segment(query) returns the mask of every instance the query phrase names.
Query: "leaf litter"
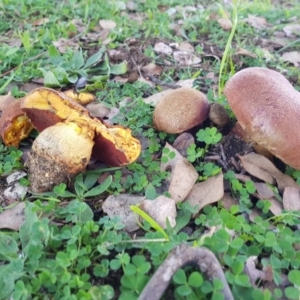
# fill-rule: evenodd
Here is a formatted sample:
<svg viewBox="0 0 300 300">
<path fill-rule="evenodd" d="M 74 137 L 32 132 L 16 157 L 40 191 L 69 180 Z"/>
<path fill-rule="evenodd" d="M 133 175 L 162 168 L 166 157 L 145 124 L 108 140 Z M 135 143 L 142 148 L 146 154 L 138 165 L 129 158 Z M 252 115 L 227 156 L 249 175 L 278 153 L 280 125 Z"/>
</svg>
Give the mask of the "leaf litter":
<svg viewBox="0 0 300 300">
<path fill-rule="evenodd" d="M 139 50 L 142 44 L 140 40 L 135 41 L 135 46 L 129 45 L 108 51 L 111 60 L 117 62 L 128 61 L 128 73 L 119 77 L 113 76 L 112 80 L 132 82 L 140 80 L 150 83 L 155 87 L 160 85 L 152 81 L 150 76 L 160 77 L 168 64 L 160 63 L 171 55 L 174 60 L 175 64 L 170 66 L 175 70 L 180 70 L 180 67 L 200 64 L 202 74 L 197 79 L 203 80 L 217 77 L 210 63 L 211 59 L 220 61 L 222 54 L 219 50 L 204 39 L 200 41 L 204 54 L 194 56 L 196 43 L 187 35 L 182 24 L 176 20 L 173 24 L 176 35 L 187 38 L 187 42 L 182 42 L 177 45 L 173 45 L 166 40 L 162 42 L 155 42 L 154 39 L 148 43 L 143 44 L 144 49 L 150 44 L 158 55 L 158 59 L 154 63 L 145 56 L 143 52 Z M 171 170 L 166 191 L 170 193 L 175 200 L 162 196 L 156 199 L 162 204 L 157 205 L 155 201 L 145 200 L 144 209 L 160 224 L 165 228 L 166 216 L 170 216 L 170 223 L 175 225 L 176 210 L 174 202 L 180 202 L 185 199 L 192 205 L 198 206 L 198 212 L 206 206 L 220 201 L 228 209 L 238 201 L 225 192 L 223 173 L 211 177 L 202 182 L 195 183 L 198 178 L 198 173 L 187 160 L 187 148 L 192 142 L 189 136 L 184 139 L 182 148 L 174 143 L 173 146 L 166 144 L 166 146 L 171 152 L 175 152 L 176 157 L 161 165 L 162 170 Z M 275 215 L 281 214 L 282 210 L 299 210 L 299 186 L 290 176 L 284 174 L 267 159 L 254 153 L 244 155 L 237 150 L 244 173 L 251 174 L 244 177 L 244 183 L 249 178 L 253 179 L 257 192 L 251 197 L 271 202 L 270 211 Z M 138 229 L 135 217 L 128 209 L 129 205 L 140 203 L 144 197 L 135 198 L 135 195 L 123 194 L 119 196 L 111 196 L 103 203 L 103 211 L 110 216 L 120 215 L 128 231 L 134 231 Z M 287 24 L 278 36 L 274 35 L 272 39 L 260 39 L 258 43 L 265 43 L 265 48 L 260 49 L 267 59 L 273 59 L 273 50 L 288 45 L 299 32 L 299 24 Z M 100 27 L 95 26 L 94 31 L 81 36 L 80 40 L 86 45 L 100 39 L 106 44 L 111 42 L 109 36 L 110 30 L 116 28 L 116 22 L 109 20 L 99 20 Z M 23 221 L 24 204 L 21 202 L 13 208 L 7 209 L 0 215 L 0 227 L 18 230 Z M 267 281 L 272 280 L 267 268 L 260 270 L 256 268 L 256 257 L 249 257 L 246 265 L 253 286 L 258 279 Z M 263 17 L 248 15 L 246 22 L 256 30 L 265 30 L 271 26 Z M 78 39 L 74 41 L 62 39 L 53 42 L 62 54 L 69 49 L 78 49 Z M 174 15 L 178 12 L 192 16 L 198 8 L 194 6 L 187 7 L 172 7 L 167 10 L 170 16 Z M 281 59 L 298 67 L 299 63 L 298 52 L 290 51 L 282 54 Z M 137 19 L 142 23 L 143 17 L 136 12 L 138 4 L 133 1 L 128 1 L 126 6 Z M 236 55 L 255 59 L 259 56 L 252 51 L 237 47 Z M 229 19 L 223 18 L 215 18 L 224 31 L 230 30 L 232 25 Z M 161 95 L 157 93 L 147 98 L 143 97 L 145 102 L 152 103 L 159 101 Z M 85 28 L 81 22 L 75 22 L 76 33 L 84 32 Z M 279 202 L 273 187 L 277 186 L 282 195 L 283 203 Z M 37 19 L 34 25 L 39 27 L 49 20 Z M 103 112 L 99 112 L 98 116 L 102 118 L 106 116 L 107 111 L 103 108 Z M 19 216 L 12 225 L 10 219 L 15 215 Z M 174 76 L 174 85 L 179 84 L 179 78 Z M 242 62 L 242 58 L 235 57 L 237 65 Z M 160 212 L 156 209 L 160 205 L 166 208 Z M 240 170 L 232 167 L 238 175 Z M 129 80 L 130 74 L 135 74 Z M 194 79 L 190 79 L 193 85 Z"/>
</svg>

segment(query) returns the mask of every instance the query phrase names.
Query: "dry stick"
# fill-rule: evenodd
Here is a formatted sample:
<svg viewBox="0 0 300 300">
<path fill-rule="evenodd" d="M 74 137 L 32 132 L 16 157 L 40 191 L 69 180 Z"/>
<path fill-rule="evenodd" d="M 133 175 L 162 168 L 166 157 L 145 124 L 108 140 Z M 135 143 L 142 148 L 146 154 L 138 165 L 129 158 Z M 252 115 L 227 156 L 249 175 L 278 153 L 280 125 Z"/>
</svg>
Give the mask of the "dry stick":
<svg viewBox="0 0 300 300">
<path fill-rule="evenodd" d="M 166 259 L 157 270 L 145 287 L 138 299 L 139 300 L 159 300 L 168 286 L 175 272 L 181 267 L 189 265 L 197 265 L 201 271 L 206 274 L 209 280 L 217 278 L 223 282 L 223 293 L 225 300 L 234 300 L 233 296 L 230 289 L 221 266 L 214 254 L 209 250 L 203 247 L 198 248 L 189 246 L 183 243 L 173 249 Z"/>
</svg>

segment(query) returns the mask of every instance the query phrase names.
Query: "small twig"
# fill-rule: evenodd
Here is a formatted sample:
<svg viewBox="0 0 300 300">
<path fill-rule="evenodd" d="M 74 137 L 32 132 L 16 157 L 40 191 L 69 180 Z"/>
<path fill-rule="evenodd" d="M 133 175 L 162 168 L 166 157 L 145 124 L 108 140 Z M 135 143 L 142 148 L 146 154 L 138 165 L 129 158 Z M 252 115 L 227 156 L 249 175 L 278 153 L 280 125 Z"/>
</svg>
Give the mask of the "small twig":
<svg viewBox="0 0 300 300">
<path fill-rule="evenodd" d="M 182 88 L 180 87 L 182 86 L 175 84 L 171 83 L 167 83 L 162 81 L 158 79 L 154 76 L 149 74 L 147 74 L 147 76 L 150 80 L 156 84 L 168 87 L 172 89 Z"/>
<path fill-rule="evenodd" d="M 222 158 L 225 163 L 227 160 L 225 153 L 224 148 L 222 144 L 219 145 L 220 149 Z"/>
<path fill-rule="evenodd" d="M 227 162 L 225 162 L 221 159 L 219 159 L 218 162 L 226 171 L 228 171 L 228 167 L 226 163 Z"/>
<path fill-rule="evenodd" d="M 222 158 L 218 155 L 209 155 L 211 156 L 206 156 L 205 155 L 204 160 L 215 160 L 217 161 Z"/>
<path fill-rule="evenodd" d="M 221 266 L 214 254 L 209 250 L 203 247 L 198 248 L 189 246 L 183 243 L 173 249 L 164 262 L 160 266 L 145 287 L 137 300 L 159 300 L 168 286 L 172 278 L 172 277 L 179 268 L 189 265 L 196 265 L 211 281 L 216 278 L 222 281 L 223 285 L 223 294 L 225 300 L 234 300 L 233 296 L 230 289 Z"/>
</svg>

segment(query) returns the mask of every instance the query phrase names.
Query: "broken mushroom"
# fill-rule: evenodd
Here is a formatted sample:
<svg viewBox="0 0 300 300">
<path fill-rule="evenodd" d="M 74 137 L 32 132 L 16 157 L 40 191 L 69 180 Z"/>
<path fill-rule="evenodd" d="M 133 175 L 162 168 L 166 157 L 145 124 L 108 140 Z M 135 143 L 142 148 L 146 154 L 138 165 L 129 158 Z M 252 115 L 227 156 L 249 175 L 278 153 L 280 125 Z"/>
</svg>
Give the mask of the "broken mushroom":
<svg viewBox="0 0 300 300">
<path fill-rule="evenodd" d="M 21 140 L 28 136 L 33 127 L 29 119 L 24 113 L 21 109 L 21 101 L 14 101 L 5 109 L 0 119 L 0 133 L 3 141 L 7 146 L 11 146 L 18 147 Z"/>
<path fill-rule="evenodd" d="M 39 88 L 28 94 L 21 102 L 17 102 L 16 109 L 11 109 L 9 113 L 3 115 L 0 120 L 0 129 L 5 143 L 11 145 L 18 145 L 21 139 L 25 138 L 29 133 L 33 126 L 41 133 L 33 144 L 28 163 L 30 174 L 30 178 L 32 185 L 32 191 L 37 192 L 45 191 L 62 182 L 65 182 L 80 172 L 84 170 L 89 161 L 92 154 L 97 159 L 111 166 L 123 166 L 134 162 L 139 156 L 141 149 L 140 142 L 131 135 L 131 130 L 118 125 L 110 126 L 101 121 L 89 113 L 89 111 L 75 101 L 71 99 L 63 93 L 47 88 Z"/>
<path fill-rule="evenodd" d="M 209 107 L 209 103 L 205 95 L 199 91 L 192 88 L 179 88 L 169 93 L 159 101 L 154 110 L 153 119 L 154 125 L 157 130 L 172 134 L 181 133 L 196 126 L 200 124 L 208 117 Z"/>
<path fill-rule="evenodd" d="M 81 127 L 76 123 L 71 122 L 67 124 L 63 123 L 58 123 L 54 126 L 49 127 L 40 133 L 33 143 L 28 159 L 26 163 L 29 169 L 29 177 L 31 184 L 31 190 L 36 193 L 44 192 L 53 188 L 54 186 L 67 181 L 80 172 L 84 171 L 90 159 L 92 150 L 94 144 L 93 139 L 94 137 L 93 132 L 89 131 L 88 124 L 81 124 Z"/>
<path fill-rule="evenodd" d="M 127 128 L 118 125 L 110 126 L 91 115 L 88 110 L 76 102 L 69 98 L 64 94 L 51 89 L 43 88 L 35 90 L 26 97 L 24 99 L 22 103 L 22 109 L 31 120 L 34 127 L 40 131 L 59 122 L 71 122 L 78 123 L 82 122 L 88 125 L 89 130 L 95 135 L 94 141 L 95 143 L 93 150 L 93 157 L 111 166 L 121 166 L 129 164 L 135 161 L 139 156 L 141 149 L 140 142 L 131 135 L 131 130 Z"/>
<path fill-rule="evenodd" d="M 245 69 L 236 73 L 233 77 L 229 79 L 225 86 L 224 93 L 235 115 L 241 126 L 250 136 L 251 140 L 264 147 L 288 165 L 300 170 L 300 152 L 296 150 L 300 148 L 300 132 L 299 128 L 300 112 L 300 95 L 283 75 L 275 71 L 266 68 L 254 67 Z"/>
</svg>

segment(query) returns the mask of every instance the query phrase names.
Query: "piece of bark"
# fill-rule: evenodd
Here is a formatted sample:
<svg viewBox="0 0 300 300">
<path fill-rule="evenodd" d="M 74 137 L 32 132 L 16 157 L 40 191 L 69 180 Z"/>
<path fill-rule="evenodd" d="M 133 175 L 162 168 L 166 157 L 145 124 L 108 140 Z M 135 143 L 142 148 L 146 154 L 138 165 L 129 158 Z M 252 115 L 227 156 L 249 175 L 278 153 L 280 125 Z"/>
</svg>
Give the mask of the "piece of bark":
<svg viewBox="0 0 300 300">
<path fill-rule="evenodd" d="M 209 280 L 217 278 L 222 281 L 224 287 L 222 291 L 225 300 L 234 300 L 233 296 L 230 289 L 221 266 L 214 254 L 209 250 L 203 247 L 198 248 L 189 246 L 183 243 L 173 249 L 164 262 L 160 266 L 145 287 L 137 300 L 159 300 L 168 286 L 172 278 L 172 277 L 179 268 L 189 265 L 194 265 L 198 266 L 201 272 L 205 273 Z"/>
</svg>

